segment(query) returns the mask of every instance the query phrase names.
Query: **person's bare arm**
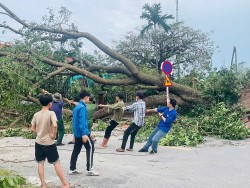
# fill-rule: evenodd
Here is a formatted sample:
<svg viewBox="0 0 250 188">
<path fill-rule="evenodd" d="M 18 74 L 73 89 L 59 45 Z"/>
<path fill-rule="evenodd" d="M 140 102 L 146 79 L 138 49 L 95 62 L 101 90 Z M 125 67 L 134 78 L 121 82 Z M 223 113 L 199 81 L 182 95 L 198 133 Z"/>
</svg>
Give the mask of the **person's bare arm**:
<svg viewBox="0 0 250 188">
<path fill-rule="evenodd" d="M 31 125 L 31 130 L 30 128 L 31 131 L 36 133 L 36 126 L 35 125 Z"/>
<path fill-rule="evenodd" d="M 52 133 L 50 135 L 54 140 L 56 138 L 57 130 L 57 122 L 56 121 L 52 121 Z"/>
<path fill-rule="evenodd" d="M 41 93 L 44 94 L 52 94 L 47 91 L 47 90 L 41 89 Z"/>
<path fill-rule="evenodd" d="M 74 101 L 75 100 L 70 100 L 67 98 L 63 98 L 64 102 L 67 102 L 65 103 L 76 105 L 74 106 L 78 105 L 78 102 Z"/>
<path fill-rule="evenodd" d="M 66 103 L 71 104 L 70 100 L 67 98 L 63 98 L 63 101 Z"/>
<path fill-rule="evenodd" d="M 87 135 L 83 135 L 82 138 L 83 143 L 86 143 L 88 140 L 88 136 Z"/>
<path fill-rule="evenodd" d="M 157 108 L 153 108 L 155 109 L 148 109 L 145 111 L 150 112 L 157 112 Z"/>
<path fill-rule="evenodd" d="M 110 108 L 110 105 L 107 105 L 99 104 L 98 107 L 103 107 Z"/>
<path fill-rule="evenodd" d="M 77 104 L 78 106 L 78 102 L 76 102 L 72 100 L 71 99 L 70 103 L 76 106 Z"/>
</svg>

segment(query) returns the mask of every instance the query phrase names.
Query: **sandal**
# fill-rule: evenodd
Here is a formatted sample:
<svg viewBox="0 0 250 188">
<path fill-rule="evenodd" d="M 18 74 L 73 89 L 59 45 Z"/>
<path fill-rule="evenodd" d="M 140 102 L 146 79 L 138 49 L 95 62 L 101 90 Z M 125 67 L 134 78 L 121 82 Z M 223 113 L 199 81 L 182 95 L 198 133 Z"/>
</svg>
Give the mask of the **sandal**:
<svg viewBox="0 0 250 188">
<path fill-rule="evenodd" d="M 124 152 L 124 149 L 120 148 L 117 148 L 116 151 L 119 152 Z"/>
</svg>

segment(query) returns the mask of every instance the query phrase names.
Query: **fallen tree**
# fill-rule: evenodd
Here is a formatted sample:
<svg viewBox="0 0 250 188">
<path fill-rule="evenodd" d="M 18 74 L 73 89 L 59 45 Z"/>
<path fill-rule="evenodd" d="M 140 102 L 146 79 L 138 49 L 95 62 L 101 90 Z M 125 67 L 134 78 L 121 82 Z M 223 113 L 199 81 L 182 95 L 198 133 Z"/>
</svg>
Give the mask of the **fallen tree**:
<svg viewBox="0 0 250 188">
<path fill-rule="evenodd" d="M 75 74 L 84 76 L 91 79 L 95 82 L 103 85 L 122 86 L 133 85 L 138 88 L 151 88 L 161 91 L 166 90 L 163 85 L 164 79 L 164 75 L 160 73 L 150 74 L 139 68 L 136 63 L 119 53 L 114 49 L 112 49 L 102 42 L 97 38 L 89 33 L 78 31 L 77 27 L 73 24 L 69 27 L 65 29 L 65 17 L 61 16 L 63 21 L 59 20 L 56 25 L 54 21 L 44 20 L 48 22 L 40 24 L 24 21 L 9 9 L 1 3 L 0 4 L 3 12 L 1 12 L 4 16 L 8 17 L 21 25 L 22 29 L 13 28 L 6 23 L 0 25 L 1 27 L 11 31 L 22 37 L 22 39 L 27 42 L 25 43 L 21 41 L 17 44 L 0 49 L 0 58 L 9 58 L 10 61 L 17 62 L 21 65 L 31 68 L 36 71 L 42 77 L 44 82 L 56 75 L 70 75 Z M 177 100 L 180 105 L 191 105 L 202 101 L 200 92 L 192 88 L 173 82 L 173 86 L 170 88 L 170 92 Z M 96 62 L 90 60 L 81 55 L 80 50 L 81 46 L 79 43 L 79 39 L 86 39 L 91 42 L 103 52 L 111 58 L 113 63 L 109 65 Z M 71 49 L 79 52 L 72 56 L 73 61 L 69 62 L 57 58 L 49 53 L 42 53 L 40 49 L 46 45 L 50 45 L 48 48 L 52 54 L 54 52 L 51 43 L 59 43 L 64 44 L 68 42 L 74 43 L 74 48 Z M 148 107 L 156 106 L 165 104 L 165 96 L 151 96 L 145 99 Z M 45 71 L 37 66 L 38 62 L 44 64 L 54 67 L 52 72 Z M 114 76 L 112 79 L 106 79 L 100 76 L 100 72 L 119 75 L 119 77 Z M 94 116 L 96 119 L 102 117 L 106 114 L 105 109 L 97 112 Z M 38 103 L 30 95 L 26 94 L 21 99 Z M 33 82 L 33 87 L 39 87 L 40 83 Z M 17 48 L 18 45 L 25 45 L 25 49 Z M 67 52 L 64 57 L 68 56 Z"/>
</svg>

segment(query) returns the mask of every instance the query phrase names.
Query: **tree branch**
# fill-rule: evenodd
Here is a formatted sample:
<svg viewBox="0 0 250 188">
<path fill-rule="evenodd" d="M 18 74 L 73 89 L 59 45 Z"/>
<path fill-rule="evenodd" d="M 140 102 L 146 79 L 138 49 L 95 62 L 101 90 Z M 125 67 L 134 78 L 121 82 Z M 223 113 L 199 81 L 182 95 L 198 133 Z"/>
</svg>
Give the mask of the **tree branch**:
<svg viewBox="0 0 250 188">
<path fill-rule="evenodd" d="M 60 68 L 55 71 L 48 74 L 47 75 L 44 79 L 47 80 L 53 76 L 58 74 L 59 73 L 60 73 L 65 70 L 66 70 L 66 67 L 62 67 Z"/>
<path fill-rule="evenodd" d="M 110 79 L 110 80 L 102 78 L 86 70 L 67 64 L 61 62 L 57 62 L 47 58 L 39 56 L 33 52 L 32 51 L 32 55 L 36 56 L 38 59 L 44 63 L 57 67 L 64 67 L 64 68 L 72 71 L 85 76 L 95 81 L 95 82 L 107 85 L 133 85 L 138 83 L 138 81 L 134 78 L 122 79 L 118 79 L 114 80 Z M 0 51 L 0 57 L 3 56 L 14 55 L 15 59 L 22 61 L 26 61 L 29 59 L 26 57 L 18 56 L 15 54 L 11 54 L 7 52 Z"/>
<path fill-rule="evenodd" d="M 14 28 L 11 27 L 6 25 L 0 24 L 0 27 L 5 28 L 17 34 L 22 35 L 24 34 L 20 32 L 19 31 L 14 29 Z"/>
<path fill-rule="evenodd" d="M 1 3 L 0 2 L 0 7 L 1 7 L 8 13 L 4 13 L 9 16 L 18 22 L 22 25 L 28 28 L 29 28 L 29 25 L 23 21 L 18 17 L 10 10 L 5 6 Z"/>
<path fill-rule="evenodd" d="M 135 79 L 134 78 L 124 79 L 110 80 L 102 78 L 86 70 L 73 66 L 72 65 L 59 62 L 54 61 L 44 57 L 38 57 L 38 59 L 39 59 L 45 63 L 51 65 L 59 67 L 65 67 L 65 68 L 74 72 L 76 72 L 89 78 L 99 83 L 107 85 L 133 85 L 139 82 Z"/>
</svg>

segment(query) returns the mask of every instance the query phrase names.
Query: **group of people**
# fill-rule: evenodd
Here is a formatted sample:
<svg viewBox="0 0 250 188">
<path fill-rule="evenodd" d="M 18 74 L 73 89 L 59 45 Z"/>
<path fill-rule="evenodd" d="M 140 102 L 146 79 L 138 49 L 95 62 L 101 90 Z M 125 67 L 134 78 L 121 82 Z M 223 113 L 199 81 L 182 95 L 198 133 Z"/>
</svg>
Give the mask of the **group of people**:
<svg viewBox="0 0 250 188">
<path fill-rule="evenodd" d="M 124 152 L 125 150 L 127 141 L 130 135 L 130 144 L 126 151 L 133 151 L 133 149 L 135 138 L 139 130 L 144 124 L 144 120 L 146 112 L 157 112 L 160 119 L 159 123 L 157 125 L 153 130 L 148 139 L 146 144 L 137 152 L 148 152 L 149 147 L 152 146 L 151 154 L 157 153 L 158 145 L 160 139 L 166 136 L 170 129 L 172 124 L 175 120 L 177 116 L 177 113 L 175 109 L 176 103 L 176 99 L 171 99 L 167 100 L 167 106 L 160 108 L 146 110 L 146 105 L 143 99 L 143 92 L 136 92 L 136 102 L 129 106 L 125 107 L 123 100 L 124 96 L 119 92 L 116 96 L 116 103 L 112 105 L 99 105 L 97 106 L 113 109 L 113 115 L 110 122 L 108 127 L 106 128 L 104 137 L 102 142 L 99 148 L 103 148 L 107 147 L 107 144 L 110 138 L 112 130 L 118 125 L 123 116 L 124 111 L 134 111 L 134 118 L 132 122 L 128 128 L 124 132 L 121 147 L 116 149 L 117 152 Z"/>
<path fill-rule="evenodd" d="M 56 146 L 62 145 L 62 141 L 64 133 L 64 128 L 62 118 L 62 110 L 63 102 L 60 94 L 56 93 L 53 96 L 47 92 L 44 92 L 39 98 L 42 108 L 39 112 L 35 113 L 31 122 L 31 130 L 37 133 L 35 148 L 35 159 L 38 164 L 38 172 L 41 182 L 41 186 L 42 188 L 46 187 L 44 176 L 44 162 L 47 157 L 49 163 L 54 164 L 55 169 L 62 183 L 62 187 L 65 188 L 69 187 L 69 182 L 65 179 L 59 160 L 59 155 Z M 121 147 L 116 149 L 117 152 L 124 152 L 129 135 L 130 137 L 130 145 L 126 150 L 132 152 L 136 135 L 143 125 L 146 112 L 158 112 L 160 120 L 158 124 L 154 129 L 148 139 L 146 144 L 137 152 L 147 152 L 151 145 L 152 148 L 149 154 L 155 154 L 158 150 L 158 143 L 161 138 L 165 137 L 170 129 L 173 122 L 176 118 L 177 114 L 175 108 L 177 102 L 173 99 L 167 100 L 167 106 L 161 108 L 157 108 L 149 110 L 146 110 L 146 105 L 143 99 L 143 92 L 136 92 L 136 102 L 129 106 L 125 106 L 123 99 L 124 97 L 122 93 L 117 93 L 116 98 L 116 103 L 112 105 L 97 105 L 100 107 L 106 107 L 113 110 L 113 115 L 110 122 L 105 131 L 103 140 L 99 148 L 103 149 L 106 148 L 112 132 L 114 128 L 118 125 L 122 118 L 125 111 L 134 111 L 134 117 L 132 122 L 128 128 L 124 132 Z M 66 99 L 67 102 L 75 105 L 73 112 L 73 118 L 72 122 L 73 126 L 73 140 L 74 146 L 70 161 L 70 169 L 68 173 L 70 175 L 83 173 L 76 168 L 77 158 L 84 144 L 86 151 L 86 175 L 91 176 L 97 176 L 100 174 L 93 170 L 93 157 L 95 148 L 94 145 L 95 139 L 91 134 L 91 120 L 88 118 L 89 112 L 86 105 L 90 102 L 91 94 L 83 89 L 79 94 L 80 100 L 79 102 L 70 101 Z M 57 137 L 57 143 L 54 142 Z M 93 117 L 92 120 L 93 125 Z"/>
</svg>

